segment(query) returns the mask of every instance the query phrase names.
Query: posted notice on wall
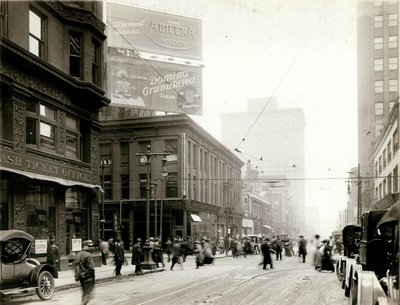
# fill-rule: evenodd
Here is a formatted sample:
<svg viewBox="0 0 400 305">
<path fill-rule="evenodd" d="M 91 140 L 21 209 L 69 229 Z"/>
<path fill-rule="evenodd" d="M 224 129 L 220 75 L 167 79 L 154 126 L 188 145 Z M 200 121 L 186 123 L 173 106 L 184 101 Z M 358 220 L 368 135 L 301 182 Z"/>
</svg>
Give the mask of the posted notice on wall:
<svg viewBox="0 0 400 305">
<path fill-rule="evenodd" d="M 47 239 L 36 239 L 35 242 L 35 254 L 46 254 L 47 252 L 47 243 L 48 243 Z"/>
<path fill-rule="evenodd" d="M 71 246 L 72 251 L 81 251 L 82 249 L 82 239 L 72 239 L 72 248 Z"/>
</svg>

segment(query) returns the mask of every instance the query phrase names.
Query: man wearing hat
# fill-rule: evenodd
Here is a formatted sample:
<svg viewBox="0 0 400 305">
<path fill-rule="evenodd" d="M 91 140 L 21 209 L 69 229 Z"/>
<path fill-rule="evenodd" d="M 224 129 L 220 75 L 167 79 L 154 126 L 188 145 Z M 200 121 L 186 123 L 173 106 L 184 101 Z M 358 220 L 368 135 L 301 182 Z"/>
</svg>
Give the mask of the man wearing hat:
<svg viewBox="0 0 400 305">
<path fill-rule="evenodd" d="M 87 240 L 82 243 L 82 251 L 78 254 L 74 260 L 72 265 L 75 269 L 75 280 L 80 282 L 82 290 L 82 304 L 85 305 L 93 298 L 93 292 L 95 284 L 95 272 L 93 260 L 91 255 L 90 250 L 93 245 L 92 241 Z"/>
<path fill-rule="evenodd" d="M 53 266 L 54 266 L 57 271 L 60 271 L 60 249 L 58 245 L 56 244 L 55 237 L 54 235 L 51 235 L 49 241 L 49 245 L 47 251 L 47 263 Z"/>
<path fill-rule="evenodd" d="M 307 250 L 307 241 L 305 240 L 303 235 L 300 235 L 299 237 L 298 246 L 299 256 L 302 256 L 302 261 L 304 264 L 306 260 Z"/>
<path fill-rule="evenodd" d="M 132 250 L 132 257 L 131 264 L 134 265 L 135 265 L 135 273 L 138 275 L 144 274 L 143 273 L 141 269 L 141 263 L 143 256 L 141 245 L 141 238 L 137 238 L 136 243 L 133 245 Z"/>
<path fill-rule="evenodd" d="M 124 251 L 121 244 L 121 240 L 120 238 L 116 238 L 116 241 L 114 245 L 114 253 L 115 269 L 114 271 L 117 277 L 122 275 L 121 272 L 122 266 L 124 263 L 125 262 Z"/>
</svg>

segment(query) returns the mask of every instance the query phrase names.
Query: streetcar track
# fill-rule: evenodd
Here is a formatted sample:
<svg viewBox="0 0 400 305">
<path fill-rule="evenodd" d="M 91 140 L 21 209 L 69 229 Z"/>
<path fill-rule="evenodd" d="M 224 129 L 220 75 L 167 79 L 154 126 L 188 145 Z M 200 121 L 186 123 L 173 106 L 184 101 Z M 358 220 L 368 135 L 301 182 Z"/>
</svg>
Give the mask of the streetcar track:
<svg viewBox="0 0 400 305">
<path fill-rule="evenodd" d="M 214 297 L 208 296 L 202 299 L 202 303 L 207 299 L 211 301 L 215 301 L 216 299 L 220 298 L 229 293 L 246 284 L 255 279 L 263 277 L 272 275 L 278 273 L 285 272 L 289 271 L 287 269 L 281 270 L 283 269 L 278 269 L 274 268 L 268 272 L 264 272 L 255 275 L 248 279 L 243 280 L 232 287 L 231 288 L 216 292 Z M 196 282 L 190 285 L 159 296 L 136 304 L 137 305 L 152 304 L 152 303 L 161 299 L 175 295 L 187 290 L 189 290 L 212 281 L 216 281 L 226 277 L 226 274 L 222 274 L 215 277 L 200 282 Z M 290 260 L 286 260 L 280 262 L 279 266 L 285 265 Z M 125 304 L 123 303 L 115 303 L 118 304 Z M 249 304 L 247 301 L 245 305 Z"/>
</svg>

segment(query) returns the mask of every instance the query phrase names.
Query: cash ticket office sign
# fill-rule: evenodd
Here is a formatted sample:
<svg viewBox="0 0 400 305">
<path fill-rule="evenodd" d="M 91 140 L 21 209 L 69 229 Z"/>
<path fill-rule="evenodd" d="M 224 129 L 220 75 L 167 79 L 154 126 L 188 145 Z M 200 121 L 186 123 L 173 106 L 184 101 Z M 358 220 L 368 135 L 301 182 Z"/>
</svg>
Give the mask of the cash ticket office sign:
<svg viewBox="0 0 400 305">
<path fill-rule="evenodd" d="M 202 115 L 202 70 L 198 67 L 168 63 L 134 57 L 121 56 L 116 54 L 108 54 L 108 79 L 110 79 L 108 91 L 110 93 L 111 105 L 129 106 L 149 109 L 166 112 L 183 113 L 195 115 Z"/>
<path fill-rule="evenodd" d="M 133 47 L 137 50 L 150 53 L 166 55 L 202 61 L 202 43 L 201 20 L 172 14 L 168 14 L 159 12 L 112 3 L 107 3 L 107 38 L 109 47 L 132 49 Z"/>
</svg>

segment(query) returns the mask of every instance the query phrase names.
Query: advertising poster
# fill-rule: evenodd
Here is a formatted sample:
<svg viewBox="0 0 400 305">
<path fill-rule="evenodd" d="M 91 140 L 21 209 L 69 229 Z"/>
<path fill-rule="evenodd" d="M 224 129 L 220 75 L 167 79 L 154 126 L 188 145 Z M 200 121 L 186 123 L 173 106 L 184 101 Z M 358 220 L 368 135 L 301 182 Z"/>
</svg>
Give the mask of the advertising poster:
<svg viewBox="0 0 400 305">
<path fill-rule="evenodd" d="M 108 46 L 112 47 L 130 49 L 134 48 L 140 51 L 198 60 L 202 60 L 201 20 L 177 15 L 169 14 L 111 3 L 107 3 L 107 8 L 107 37 Z"/>
<path fill-rule="evenodd" d="M 72 245 L 71 249 L 73 250 L 71 251 L 81 251 L 82 249 L 82 239 L 72 239 L 71 241 Z"/>
<path fill-rule="evenodd" d="M 109 85 L 108 92 L 110 92 L 111 105 L 129 107 L 139 107 L 158 111 L 198 115 L 202 115 L 202 98 L 201 91 L 202 85 L 201 72 L 201 68 L 197 67 L 167 63 L 133 57 L 129 57 L 111 54 L 108 54 L 108 68 L 107 66 Z"/>
<path fill-rule="evenodd" d="M 46 254 L 47 252 L 47 239 L 35 239 L 35 245 L 34 250 L 35 248 L 35 254 Z"/>
</svg>

